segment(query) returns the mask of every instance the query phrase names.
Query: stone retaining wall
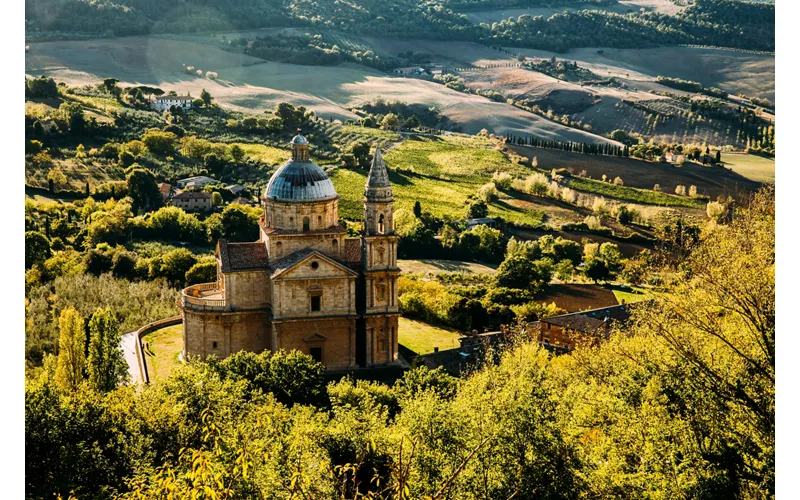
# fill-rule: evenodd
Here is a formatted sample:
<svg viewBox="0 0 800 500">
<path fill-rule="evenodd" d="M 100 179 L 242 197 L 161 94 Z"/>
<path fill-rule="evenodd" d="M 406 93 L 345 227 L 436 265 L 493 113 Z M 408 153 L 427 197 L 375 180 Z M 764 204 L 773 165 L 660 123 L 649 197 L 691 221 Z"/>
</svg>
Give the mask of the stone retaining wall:
<svg viewBox="0 0 800 500">
<path fill-rule="evenodd" d="M 143 336 L 153 331 L 169 326 L 173 326 L 182 322 L 182 316 L 176 316 L 156 321 L 148 324 L 139 329 L 136 333 L 136 353 L 140 371 L 144 383 L 149 383 L 149 377 L 143 350 L 142 340 Z"/>
</svg>

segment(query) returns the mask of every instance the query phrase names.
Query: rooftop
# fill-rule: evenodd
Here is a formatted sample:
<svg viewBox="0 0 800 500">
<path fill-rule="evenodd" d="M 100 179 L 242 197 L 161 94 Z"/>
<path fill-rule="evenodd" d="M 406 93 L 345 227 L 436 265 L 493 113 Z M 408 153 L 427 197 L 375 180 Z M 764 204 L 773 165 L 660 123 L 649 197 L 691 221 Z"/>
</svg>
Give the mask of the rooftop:
<svg viewBox="0 0 800 500">
<path fill-rule="evenodd" d="M 299 134 L 292 139 L 293 150 L 293 158 L 284 163 L 271 177 L 263 197 L 275 201 L 298 202 L 308 202 L 325 201 L 337 199 L 338 195 L 331 180 L 322 168 L 308 158 L 307 146 L 308 142 L 306 138 Z"/>
<path fill-rule="evenodd" d="M 221 269 L 223 273 L 248 270 L 265 269 L 268 267 L 268 262 L 266 249 L 266 245 L 262 242 L 233 243 L 223 239 L 218 241 L 217 250 L 217 255 L 220 261 Z"/>
<path fill-rule="evenodd" d="M 187 100 L 191 101 L 195 99 L 191 96 L 179 96 L 163 95 L 158 97 L 155 99 L 159 101 L 166 100 Z"/>
<path fill-rule="evenodd" d="M 627 321 L 630 316 L 630 304 L 624 304 L 622 305 L 614 306 L 550 317 L 542 319 L 541 322 L 558 326 L 579 332 L 592 334 L 609 326 L 612 321 L 622 322 Z"/>
<path fill-rule="evenodd" d="M 211 193 L 197 191 L 193 192 L 194 191 L 184 191 L 174 196 L 173 199 L 176 199 L 180 200 L 185 199 L 189 200 L 192 199 L 211 199 L 212 197 Z"/>
</svg>

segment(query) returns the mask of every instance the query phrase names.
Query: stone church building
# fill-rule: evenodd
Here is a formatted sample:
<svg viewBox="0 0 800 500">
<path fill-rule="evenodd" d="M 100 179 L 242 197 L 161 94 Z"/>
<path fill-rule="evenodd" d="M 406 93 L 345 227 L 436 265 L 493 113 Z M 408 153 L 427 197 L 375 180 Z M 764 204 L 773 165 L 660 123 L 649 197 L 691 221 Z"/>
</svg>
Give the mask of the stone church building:
<svg viewBox="0 0 800 500">
<path fill-rule="evenodd" d="M 291 140 L 292 157 L 273 174 L 262 197 L 263 213 L 259 219 L 260 237 L 257 242 L 237 243 L 220 240 L 216 248 L 217 282 L 191 286 L 183 290 L 180 302 L 183 320 L 184 356 L 216 356 L 222 358 L 241 350 L 256 351 L 299 350 L 322 362 L 328 370 L 345 370 L 394 364 L 398 363 L 398 296 L 397 237 L 394 232 L 392 189 L 380 150 L 376 150 L 365 187 L 362 229 L 360 237 L 348 237 L 346 229 L 339 221 L 338 207 L 339 197 L 328 175 L 310 159 L 308 139 L 299 134 Z"/>
</svg>

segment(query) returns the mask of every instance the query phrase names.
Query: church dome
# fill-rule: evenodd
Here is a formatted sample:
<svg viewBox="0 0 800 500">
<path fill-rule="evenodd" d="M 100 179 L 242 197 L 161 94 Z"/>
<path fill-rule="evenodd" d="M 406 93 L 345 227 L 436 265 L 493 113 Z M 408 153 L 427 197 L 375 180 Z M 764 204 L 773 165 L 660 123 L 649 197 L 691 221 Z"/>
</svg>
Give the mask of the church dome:
<svg viewBox="0 0 800 500">
<path fill-rule="evenodd" d="M 272 176 L 264 194 L 264 198 L 275 201 L 304 202 L 326 201 L 338 198 L 338 195 L 331 180 L 321 167 L 310 160 L 308 153 L 308 140 L 303 136 L 299 134 L 291 140 L 293 150 L 291 159 L 282 165 Z"/>
</svg>

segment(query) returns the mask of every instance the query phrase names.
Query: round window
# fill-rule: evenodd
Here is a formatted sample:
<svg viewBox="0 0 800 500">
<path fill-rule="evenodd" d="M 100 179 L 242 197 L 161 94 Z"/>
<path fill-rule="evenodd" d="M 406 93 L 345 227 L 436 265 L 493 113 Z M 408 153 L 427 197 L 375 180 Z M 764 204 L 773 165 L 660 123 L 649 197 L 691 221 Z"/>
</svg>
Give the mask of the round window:
<svg viewBox="0 0 800 500">
<path fill-rule="evenodd" d="M 314 260 L 311 264 L 311 268 L 314 270 L 318 269 L 319 265 L 319 263 L 315 261 Z"/>
</svg>

